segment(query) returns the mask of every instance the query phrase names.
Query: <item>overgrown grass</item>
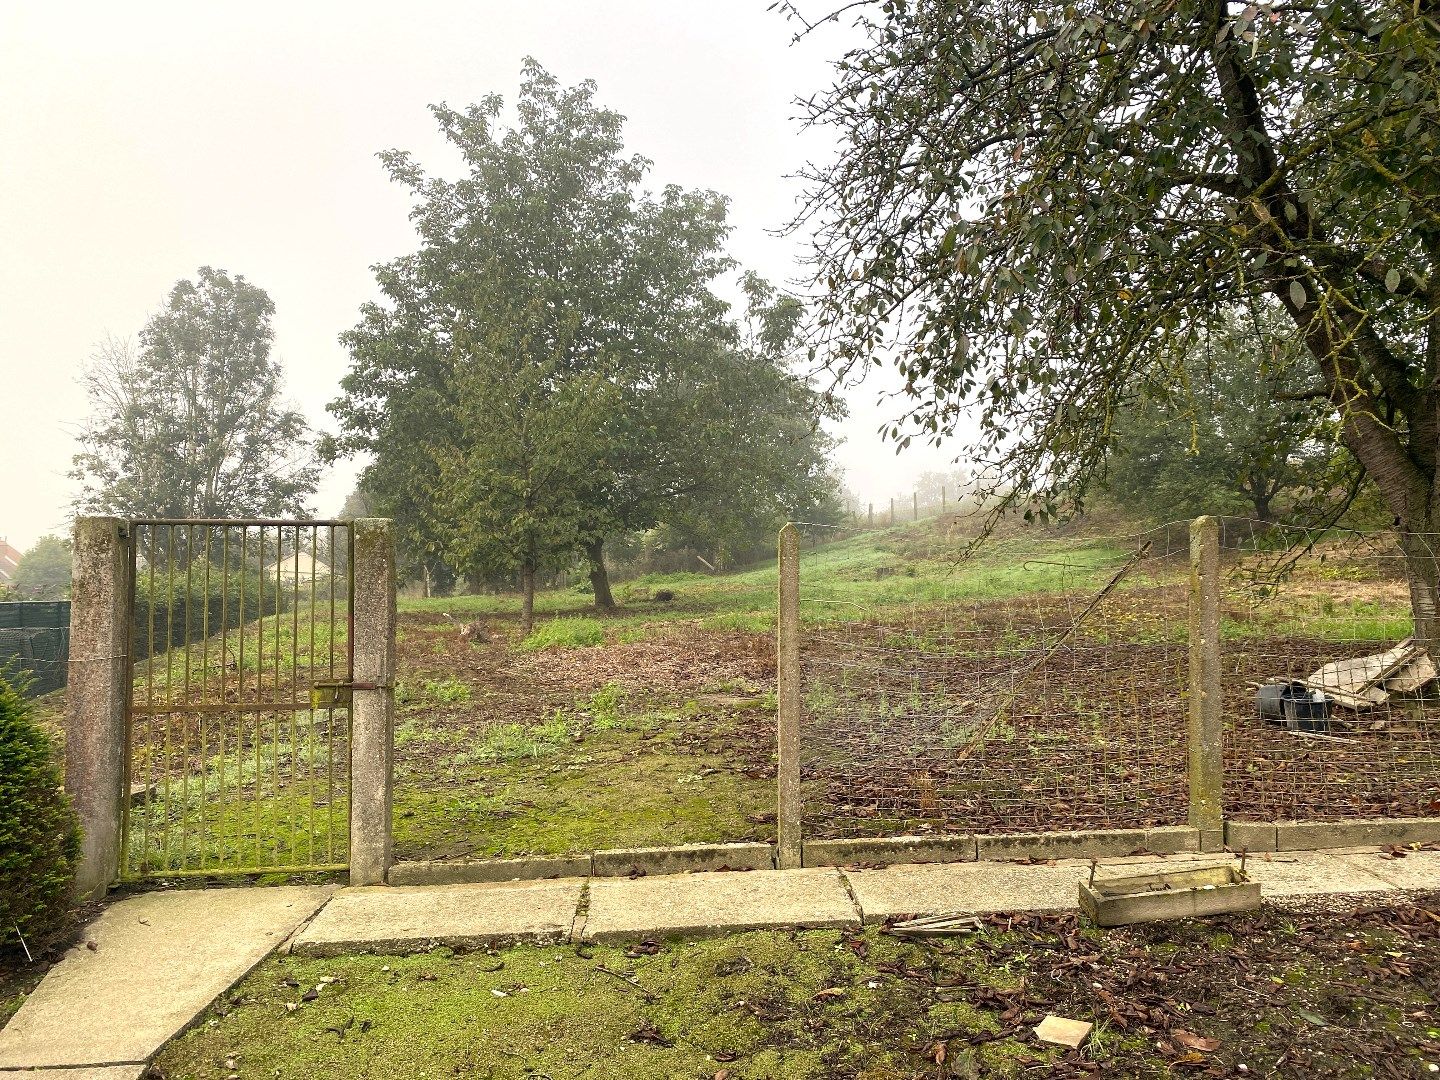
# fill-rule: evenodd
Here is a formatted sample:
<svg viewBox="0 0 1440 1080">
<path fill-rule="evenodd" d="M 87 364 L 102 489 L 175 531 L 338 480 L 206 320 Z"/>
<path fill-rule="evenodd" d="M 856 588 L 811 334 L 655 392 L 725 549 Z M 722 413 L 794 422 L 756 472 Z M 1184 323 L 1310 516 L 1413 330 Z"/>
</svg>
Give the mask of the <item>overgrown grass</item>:
<svg viewBox="0 0 1440 1080">
<path fill-rule="evenodd" d="M 605 637 L 604 625 L 597 619 L 580 617 L 550 619 L 539 623 L 531 634 L 522 641 L 521 648 L 531 652 L 551 648 L 577 648 L 603 644 Z"/>
</svg>

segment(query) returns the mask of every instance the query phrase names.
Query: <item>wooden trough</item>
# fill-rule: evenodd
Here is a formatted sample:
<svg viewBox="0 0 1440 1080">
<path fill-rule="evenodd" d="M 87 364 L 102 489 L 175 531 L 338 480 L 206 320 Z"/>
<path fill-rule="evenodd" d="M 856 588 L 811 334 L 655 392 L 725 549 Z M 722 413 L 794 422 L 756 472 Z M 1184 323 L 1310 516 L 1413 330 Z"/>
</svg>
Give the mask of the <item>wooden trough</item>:
<svg viewBox="0 0 1440 1080">
<path fill-rule="evenodd" d="M 1079 907 L 1098 925 L 1104 927 L 1252 910 L 1258 908 L 1261 900 L 1259 883 L 1249 881 L 1242 868 L 1226 864 L 1097 879 L 1093 876 L 1079 885 Z"/>
</svg>

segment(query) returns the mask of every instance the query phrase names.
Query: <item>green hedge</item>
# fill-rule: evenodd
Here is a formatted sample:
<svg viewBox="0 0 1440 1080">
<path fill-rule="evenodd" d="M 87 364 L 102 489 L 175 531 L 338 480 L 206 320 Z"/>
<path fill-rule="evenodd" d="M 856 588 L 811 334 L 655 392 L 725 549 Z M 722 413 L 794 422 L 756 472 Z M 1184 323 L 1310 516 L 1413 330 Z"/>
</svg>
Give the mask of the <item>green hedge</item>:
<svg viewBox="0 0 1440 1080">
<path fill-rule="evenodd" d="M 61 776 L 49 738 L 33 719 L 28 702 L 8 683 L 0 679 L 0 943 L 7 948 L 17 945 L 17 932 L 33 947 L 62 925 L 69 905 L 71 886 L 80 855 L 80 832 L 77 818 L 61 787 Z"/>
</svg>

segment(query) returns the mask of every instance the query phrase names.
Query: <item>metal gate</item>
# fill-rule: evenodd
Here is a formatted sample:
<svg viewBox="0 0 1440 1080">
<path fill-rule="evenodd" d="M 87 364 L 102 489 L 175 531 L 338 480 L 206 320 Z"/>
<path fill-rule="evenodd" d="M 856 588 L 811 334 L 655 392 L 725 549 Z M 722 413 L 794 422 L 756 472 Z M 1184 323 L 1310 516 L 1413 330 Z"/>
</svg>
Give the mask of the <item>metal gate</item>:
<svg viewBox="0 0 1440 1080">
<path fill-rule="evenodd" d="M 352 568 L 353 536 L 343 521 L 141 520 L 130 528 L 131 657 L 137 661 L 126 699 L 126 764 L 129 797 L 123 810 L 122 878 L 345 869 L 348 858 L 350 782 L 350 685 L 353 665 Z"/>
</svg>

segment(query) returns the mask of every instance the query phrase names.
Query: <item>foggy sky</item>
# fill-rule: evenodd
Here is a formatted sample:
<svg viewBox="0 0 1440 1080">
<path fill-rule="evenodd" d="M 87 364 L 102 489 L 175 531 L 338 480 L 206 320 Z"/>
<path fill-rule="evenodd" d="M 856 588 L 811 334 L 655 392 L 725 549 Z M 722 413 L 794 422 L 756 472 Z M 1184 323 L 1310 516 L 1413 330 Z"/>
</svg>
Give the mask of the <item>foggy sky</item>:
<svg viewBox="0 0 1440 1080">
<path fill-rule="evenodd" d="M 762 0 L 723 0 L 708 4 L 663 0 L 504 0 L 395 4 L 390 2 L 202 4 L 145 0 L 141 3 L 0 4 L 0 534 L 24 551 L 41 533 L 65 531 L 75 484 L 65 476 L 87 405 L 76 377 L 102 337 L 134 337 L 177 280 L 208 264 L 244 275 L 275 301 L 276 354 L 285 365 L 288 393 L 318 429 L 331 427 L 325 409 L 347 364 L 336 335 L 354 323 L 360 303 L 377 295 L 370 266 L 415 248 L 405 194 L 387 180 L 374 154 L 390 146 L 408 149 L 432 172 L 454 171 L 426 106 L 440 100 L 459 107 L 494 91 L 513 102 L 523 56 L 532 55 L 567 85 L 593 77 L 600 104 L 625 114 L 627 148 L 656 162 L 649 183 L 712 188 L 732 198 L 730 254 L 777 283 L 799 276 L 800 241 L 770 234 L 792 216 L 800 186 L 787 178 L 809 157 L 826 158 L 824 143 L 799 135 L 793 98 L 821 89 L 849 34 L 839 29 L 791 47 L 792 28 Z M 853 491 L 880 504 L 924 468 L 944 468 L 951 454 L 914 449 L 899 458 L 873 433 L 890 408 L 875 408 L 878 382 L 853 393 L 839 458 Z M 315 503 L 321 514 L 335 514 L 355 481 L 356 463 L 330 469 Z"/>
</svg>

